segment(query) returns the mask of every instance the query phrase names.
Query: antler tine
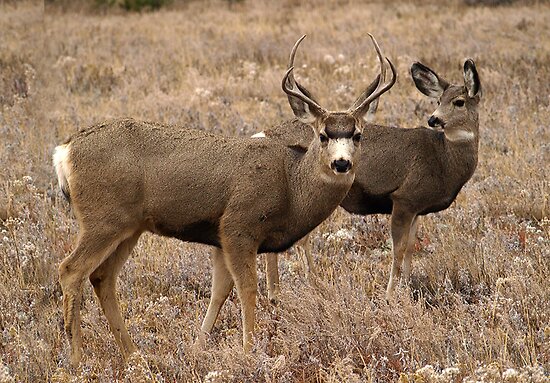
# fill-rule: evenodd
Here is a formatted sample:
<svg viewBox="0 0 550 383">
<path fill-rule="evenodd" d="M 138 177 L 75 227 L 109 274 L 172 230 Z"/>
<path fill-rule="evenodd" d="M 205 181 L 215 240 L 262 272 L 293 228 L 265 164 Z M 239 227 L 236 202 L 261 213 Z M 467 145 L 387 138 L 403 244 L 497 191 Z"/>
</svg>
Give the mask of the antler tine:
<svg viewBox="0 0 550 383">
<path fill-rule="evenodd" d="M 298 39 L 292 49 L 289 59 L 288 68 L 294 66 L 294 60 L 296 53 L 298 47 L 301 42 L 305 39 L 307 35 L 305 33 L 303 36 Z"/>
<path fill-rule="evenodd" d="M 351 112 L 354 113 L 362 109 L 376 99 L 381 95 L 387 91 L 395 84 L 397 77 L 395 68 L 390 60 L 386 56 L 385 60 L 383 56 L 380 48 L 375 38 L 369 33 L 371 39 L 375 48 L 380 64 L 380 73 L 379 77 L 378 84 L 374 91 L 369 95 L 361 102 L 359 106 L 355 107 Z M 392 72 L 392 77 L 388 83 L 384 84 L 386 75 L 386 70 L 384 62 L 386 60 L 389 64 Z"/>
<path fill-rule="evenodd" d="M 294 77 L 293 71 L 294 67 L 294 60 L 299 44 L 305 39 L 306 35 L 304 35 L 297 40 L 292 49 L 289 59 L 289 66 L 283 78 L 282 85 L 282 89 L 288 96 L 292 96 L 297 98 L 307 104 L 311 108 L 316 109 L 320 113 L 324 113 L 325 110 L 319 105 L 316 101 L 309 97 L 310 96 L 309 92 L 301 87 L 296 81 Z"/>
<path fill-rule="evenodd" d="M 293 47 L 291 51 L 287 68 L 290 68 L 294 66 L 294 61 L 298 46 L 299 46 L 301 42 L 305 39 L 307 35 L 305 34 L 297 40 Z M 288 82 L 289 81 L 292 88 L 296 88 L 296 82 L 293 73 L 291 73 L 288 78 Z"/>
<path fill-rule="evenodd" d="M 372 34 L 368 33 L 375 47 L 380 65 L 380 74 L 376 78 L 363 92 L 348 109 L 350 111 L 354 111 L 365 106 L 364 103 L 368 96 L 376 90 L 385 82 L 386 78 L 386 70 L 383 56 L 380 48 L 376 40 Z M 370 113 L 374 113 L 376 111 L 378 102 L 376 101 L 369 106 Z"/>
<path fill-rule="evenodd" d="M 385 81 L 386 69 L 384 63 L 384 57 L 381 51 L 381 48 L 372 34 L 368 33 L 368 34 L 372 41 L 375 47 L 375 48 L 381 68 L 380 71 L 380 82 L 384 82 Z"/>
<path fill-rule="evenodd" d="M 391 61 L 386 57 L 386 61 L 389 63 L 392 74 L 392 76 L 389 82 L 384 85 L 383 87 L 379 87 L 370 95 L 369 95 L 358 109 L 362 108 L 363 106 L 368 104 L 379 97 L 384 93 L 388 91 L 395 83 L 397 79 L 397 76 L 395 67 Z"/>
<path fill-rule="evenodd" d="M 302 41 L 306 38 L 307 34 L 305 34 L 297 40 L 294 45 L 291 51 L 287 68 L 288 69 L 294 66 L 294 61 L 295 57 L 298 47 Z M 292 72 L 289 76 L 288 80 L 292 88 L 296 88 L 296 81 Z"/>
<path fill-rule="evenodd" d="M 301 93 L 287 86 L 287 81 L 292 74 L 294 68 L 292 65 L 286 72 L 283 78 L 282 83 L 282 88 L 285 93 L 289 95 L 297 98 L 321 112 L 323 109 L 318 103 Z"/>
</svg>

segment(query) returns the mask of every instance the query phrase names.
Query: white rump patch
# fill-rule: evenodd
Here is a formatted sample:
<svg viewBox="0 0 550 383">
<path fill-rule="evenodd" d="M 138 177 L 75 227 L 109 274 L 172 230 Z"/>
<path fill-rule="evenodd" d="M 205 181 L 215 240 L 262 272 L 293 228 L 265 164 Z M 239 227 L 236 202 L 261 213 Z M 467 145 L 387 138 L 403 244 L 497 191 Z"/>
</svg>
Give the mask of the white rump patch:
<svg viewBox="0 0 550 383">
<path fill-rule="evenodd" d="M 259 132 L 251 136 L 251 138 L 266 138 L 266 136 L 264 132 L 262 131 L 263 132 Z"/>
<path fill-rule="evenodd" d="M 470 141 L 474 140 L 475 136 L 473 132 L 465 130 L 458 129 L 456 130 L 444 130 L 445 135 L 448 140 L 451 141 Z"/>
<path fill-rule="evenodd" d="M 58 180 L 59 185 L 63 192 L 68 196 L 69 194 L 69 187 L 68 180 L 71 174 L 71 168 L 69 160 L 70 148 L 70 144 L 64 144 L 56 147 L 53 155 L 53 164 L 55 168 Z"/>
</svg>

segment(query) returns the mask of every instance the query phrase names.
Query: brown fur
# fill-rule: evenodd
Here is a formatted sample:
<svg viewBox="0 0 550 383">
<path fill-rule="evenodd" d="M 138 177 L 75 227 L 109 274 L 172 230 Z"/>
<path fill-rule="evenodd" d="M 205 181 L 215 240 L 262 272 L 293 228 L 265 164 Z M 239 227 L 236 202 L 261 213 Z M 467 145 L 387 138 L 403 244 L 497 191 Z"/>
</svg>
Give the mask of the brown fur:
<svg viewBox="0 0 550 383">
<path fill-rule="evenodd" d="M 60 184 L 70 198 L 80 229 L 77 247 L 58 267 L 63 294 L 65 328 L 71 344 L 71 363 L 79 365 L 82 344 L 79 313 L 83 283 L 89 278 L 99 299 L 112 331 L 123 354 L 127 356 L 135 350 L 123 321 L 115 293 L 116 278 L 140 236 L 144 231 L 215 246 L 219 249 L 213 255 L 212 297 L 201 330 L 200 344 L 211 330 L 223 304 L 235 284 L 242 307 L 243 329 L 243 345 L 246 352 L 251 347 L 254 327 L 257 277 L 256 272 L 256 253 L 284 251 L 327 218 L 345 197 L 354 180 L 354 168 L 339 171 L 333 163 L 344 160 L 353 165 L 358 160 L 360 140 L 356 139 L 362 130 L 362 111 L 335 113 L 326 111 L 318 105 L 314 117 L 307 107 L 301 114 L 312 121 L 308 128 L 315 132 L 305 150 L 294 148 L 273 140 L 223 137 L 196 130 L 126 119 L 121 119 L 97 125 L 79 132 L 68 142 L 56 148 L 54 160 Z M 319 137 L 327 131 L 339 131 L 339 138 L 321 142 Z"/>
<path fill-rule="evenodd" d="M 434 113 L 443 125 L 445 130 L 438 131 L 422 127 L 410 129 L 372 125 L 366 125 L 362 137 L 360 165 L 353 185 L 341 206 L 349 212 L 362 215 L 379 213 L 392 214 L 391 232 L 393 243 L 393 263 L 387 290 L 388 297 L 393 291 L 397 281 L 403 273 L 402 281 L 407 281 L 410 275 L 411 260 L 418 216 L 446 209 L 455 199 L 462 186 L 470 179 L 477 165 L 478 151 L 478 105 L 481 95 L 479 80 L 472 60 L 465 62 L 465 82 L 467 64 L 471 66 L 475 77 L 474 84 L 468 83 L 464 86 L 451 85 L 420 64 L 413 65 L 413 75 L 418 88 L 424 93 L 439 98 L 440 105 Z M 298 119 L 264 132 L 266 137 L 302 147 L 312 135 Z M 276 267 L 269 262 L 277 262 L 276 257 L 269 257 L 267 266 L 268 286 L 278 286 L 277 275 L 268 272 Z M 447 136 L 455 137 L 458 130 L 472 135 L 472 140 L 451 141 Z M 430 74 L 437 84 L 433 84 L 423 77 L 417 81 L 424 73 Z M 453 102 L 459 99 L 466 102 L 462 108 L 454 107 Z M 472 87 L 477 87 L 472 98 L 467 93 Z M 313 261 L 308 254 L 308 268 L 313 269 Z M 276 292 L 270 290 L 270 297 L 276 300 Z M 436 91 L 426 89 L 430 85 L 436 87 Z"/>
</svg>

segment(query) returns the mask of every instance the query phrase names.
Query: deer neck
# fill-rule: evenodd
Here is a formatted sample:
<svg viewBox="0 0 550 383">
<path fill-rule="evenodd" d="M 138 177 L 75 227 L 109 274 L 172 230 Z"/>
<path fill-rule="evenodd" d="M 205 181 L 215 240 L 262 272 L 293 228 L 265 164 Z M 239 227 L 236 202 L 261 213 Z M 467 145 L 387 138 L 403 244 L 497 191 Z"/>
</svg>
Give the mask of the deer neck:
<svg viewBox="0 0 550 383">
<path fill-rule="evenodd" d="M 448 179 L 457 179 L 457 183 L 464 183 L 470 178 L 476 168 L 478 157 L 479 135 L 479 123 L 477 117 L 473 122 L 470 130 L 473 134 L 472 139 L 460 140 L 450 140 L 446 137 L 444 141 L 445 143 L 445 152 L 448 159 L 445 171 Z"/>
<path fill-rule="evenodd" d="M 289 181 L 292 208 L 290 210 L 294 212 L 293 220 L 296 227 L 303 227 L 309 231 L 315 227 L 328 217 L 338 206 L 345 197 L 353 182 L 355 175 L 354 170 L 345 175 L 336 175 L 326 164 L 322 164 L 319 159 L 320 147 L 316 139 L 309 146 L 308 150 L 303 156 L 300 161 L 294 162 L 294 171 L 290 172 Z"/>
</svg>

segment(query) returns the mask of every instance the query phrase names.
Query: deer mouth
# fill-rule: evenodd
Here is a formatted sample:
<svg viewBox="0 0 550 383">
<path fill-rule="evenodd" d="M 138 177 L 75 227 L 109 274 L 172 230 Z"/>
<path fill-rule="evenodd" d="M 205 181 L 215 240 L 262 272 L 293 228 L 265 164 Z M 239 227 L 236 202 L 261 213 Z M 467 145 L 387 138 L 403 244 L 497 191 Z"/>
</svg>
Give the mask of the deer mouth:
<svg viewBox="0 0 550 383">
<path fill-rule="evenodd" d="M 336 160 L 331 163 L 331 169 L 337 174 L 344 174 L 348 173 L 351 169 L 352 165 L 351 161 L 345 160 Z"/>
<path fill-rule="evenodd" d="M 433 129 L 438 127 L 442 129 L 446 128 L 445 127 L 445 122 L 438 117 L 436 117 L 432 115 L 429 119 L 428 122 L 429 127 Z"/>
</svg>

